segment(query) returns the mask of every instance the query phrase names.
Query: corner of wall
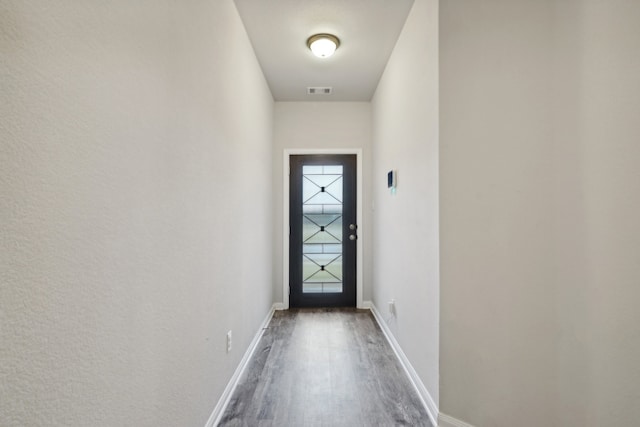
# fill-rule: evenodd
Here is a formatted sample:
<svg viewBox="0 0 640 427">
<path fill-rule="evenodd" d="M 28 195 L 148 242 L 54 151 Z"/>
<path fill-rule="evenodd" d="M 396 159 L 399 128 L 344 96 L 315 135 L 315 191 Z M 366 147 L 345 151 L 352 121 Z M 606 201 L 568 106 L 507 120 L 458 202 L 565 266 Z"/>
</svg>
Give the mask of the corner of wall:
<svg viewBox="0 0 640 427">
<path fill-rule="evenodd" d="M 431 395 L 423 383 L 420 377 L 405 354 L 400 345 L 397 341 L 380 312 L 374 304 L 370 302 L 370 309 L 388 342 L 392 348 L 405 372 L 409 378 L 430 418 L 431 423 L 437 427 L 438 407 Z"/>
<path fill-rule="evenodd" d="M 467 423 L 450 416 L 443 413 L 440 413 L 438 417 L 439 422 L 438 427 L 475 427 L 472 425 Z"/>
</svg>

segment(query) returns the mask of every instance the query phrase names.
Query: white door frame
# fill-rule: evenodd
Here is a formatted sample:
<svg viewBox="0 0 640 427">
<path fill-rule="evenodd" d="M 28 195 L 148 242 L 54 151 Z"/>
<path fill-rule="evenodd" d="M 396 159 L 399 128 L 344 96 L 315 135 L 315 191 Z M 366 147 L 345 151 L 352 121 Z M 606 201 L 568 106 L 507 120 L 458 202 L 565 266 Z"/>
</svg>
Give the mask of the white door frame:
<svg viewBox="0 0 640 427">
<path fill-rule="evenodd" d="M 363 218 L 362 199 L 363 195 L 362 168 L 362 149 L 284 149 L 283 188 L 283 308 L 288 310 L 290 293 L 289 282 L 289 237 L 290 223 L 289 219 L 290 163 L 290 156 L 295 155 L 336 154 L 355 154 L 357 159 L 357 219 L 358 229 L 356 270 L 356 300 L 357 308 L 363 308 L 363 229 Z"/>
</svg>

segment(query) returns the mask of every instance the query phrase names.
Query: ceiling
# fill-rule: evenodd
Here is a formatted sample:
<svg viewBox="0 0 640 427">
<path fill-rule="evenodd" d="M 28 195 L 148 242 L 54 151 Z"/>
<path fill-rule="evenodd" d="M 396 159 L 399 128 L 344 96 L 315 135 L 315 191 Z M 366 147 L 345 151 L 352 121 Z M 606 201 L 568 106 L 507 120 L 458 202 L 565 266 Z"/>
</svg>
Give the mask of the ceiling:
<svg viewBox="0 0 640 427">
<path fill-rule="evenodd" d="M 370 101 L 413 3 L 413 0 L 234 0 L 275 101 Z M 325 59 L 316 58 L 305 45 L 308 37 L 318 33 L 330 33 L 337 36 L 341 43 L 333 56 Z M 333 87 L 331 95 L 307 95 L 307 87 Z"/>
</svg>

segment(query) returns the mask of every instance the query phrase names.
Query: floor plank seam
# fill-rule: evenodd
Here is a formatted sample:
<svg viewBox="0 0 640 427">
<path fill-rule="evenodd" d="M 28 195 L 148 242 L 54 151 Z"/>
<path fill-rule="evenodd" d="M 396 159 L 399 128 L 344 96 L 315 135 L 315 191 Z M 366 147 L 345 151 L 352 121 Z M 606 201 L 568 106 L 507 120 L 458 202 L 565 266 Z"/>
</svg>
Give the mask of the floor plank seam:
<svg viewBox="0 0 640 427">
<path fill-rule="evenodd" d="M 406 425 L 431 427 L 429 416 L 393 350 L 370 310 L 318 309 L 306 309 L 276 313 L 264 331 L 251 360 L 239 381 L 230 404 L 220 421 L 219 426 L 387 426 Z"/>
</svg>

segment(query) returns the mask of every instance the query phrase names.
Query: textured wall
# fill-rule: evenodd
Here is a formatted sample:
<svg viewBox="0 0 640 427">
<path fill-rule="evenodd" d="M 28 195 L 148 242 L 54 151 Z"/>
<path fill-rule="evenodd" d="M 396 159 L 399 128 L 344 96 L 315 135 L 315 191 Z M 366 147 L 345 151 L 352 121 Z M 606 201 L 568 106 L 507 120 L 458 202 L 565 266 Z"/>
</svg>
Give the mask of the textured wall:
<svg viewBox="0 0 640 427">
<path fill-rule="evenodd" d="M 232 1 L 85 1 L 1 1 L 0 6 L 0 335 L 0 425 L 5 426 L 203 426 L 271 303 L 271 232 L 271 162 L 271 146 L 273 102 Z M 234 352 L 225 354 L 225 332 L 234 329 Z"/>
<path fill-rule="evenodd" d="M 282 240 L 283 214 L 283 157 L 285 149 L 338 149 L 359 148 L 363 150 L 363 203 L 364 207 L 363 218 L 364 224 L 359 225 L 363 239 L 364 255 L 363 262 L 364 300 L 370 300 L 371 296 L 370 286 L 371 278 L 371 224 L 370 211 L 367 207 L 371 204 L 370 178 L 371 162 L 371 108 L 369 103 L 357 102 L 276 102 L 275 106 L 273 163 L 274 171 L 274 243 L 273 247 L 274 261 L 274 301 L 283 301 L 282 293 L 283 285 L 282 262 L 283 244 Z"/>
<path fill-rule="evenodd" d="M 441 189 L 441 411 L 480 427 L 538 426 L 573 427 L 624 426 L 638 425 L 640 388 L 640 311 L 636 308 L 640 297 L 640 180 L 637 112 L 640 108 L 640 3 L 632 0 L 502 1 L 468 1 L 442 2 L 440 11 Z"/>
<path fill-rule="evenodd" d="M 555 32 L 554 49 L 555 58 L 553 90 L 554 122 L 554 231 L 556 288 L 555 305 L 557 320 L 557 391 L 555 425 L 565 427 L 631 426 L 640 423 L 640 309 L 640 180 L 640 124 L 638 117 L 640 106 L 640 2 L 633 0 L 573 0 L 554 3 Z"/>
<path fill-rule="evenodd" d="M 439 309 L 438 168 L 438 2 L 433 0 L 416 0 L 372 101 L 374 164 L 372 174 L 372 184 L 374 197 L 373 250 L 373 301 L 383 314 L 387 323 L 436 404 L 438 400 Z M 397 193 L 393 196 L 387 188 L 387 172 L 393 169 L 398 171 Z M 389 315 L 386 304 L 391 298 L 396 300 L 396 316 Z"/>
<path fill-rule="evenodd" d="M 550 302 L 554 291 L 551 272 L 552 250 L 551 175 L 553 171 L 549 80 L 551 59 L 549 3 L 530 1 L 509 2 L 498 0 L 484 2 L 462 1 L 442 4 L 440 9 L 441 191 L 441 411 L 477 426 L 506 427 L 539 425 L 540 408 L 549 408 L 553 403 L 554 372 L 553 335 L 554 304 Z"/>
</svg>

